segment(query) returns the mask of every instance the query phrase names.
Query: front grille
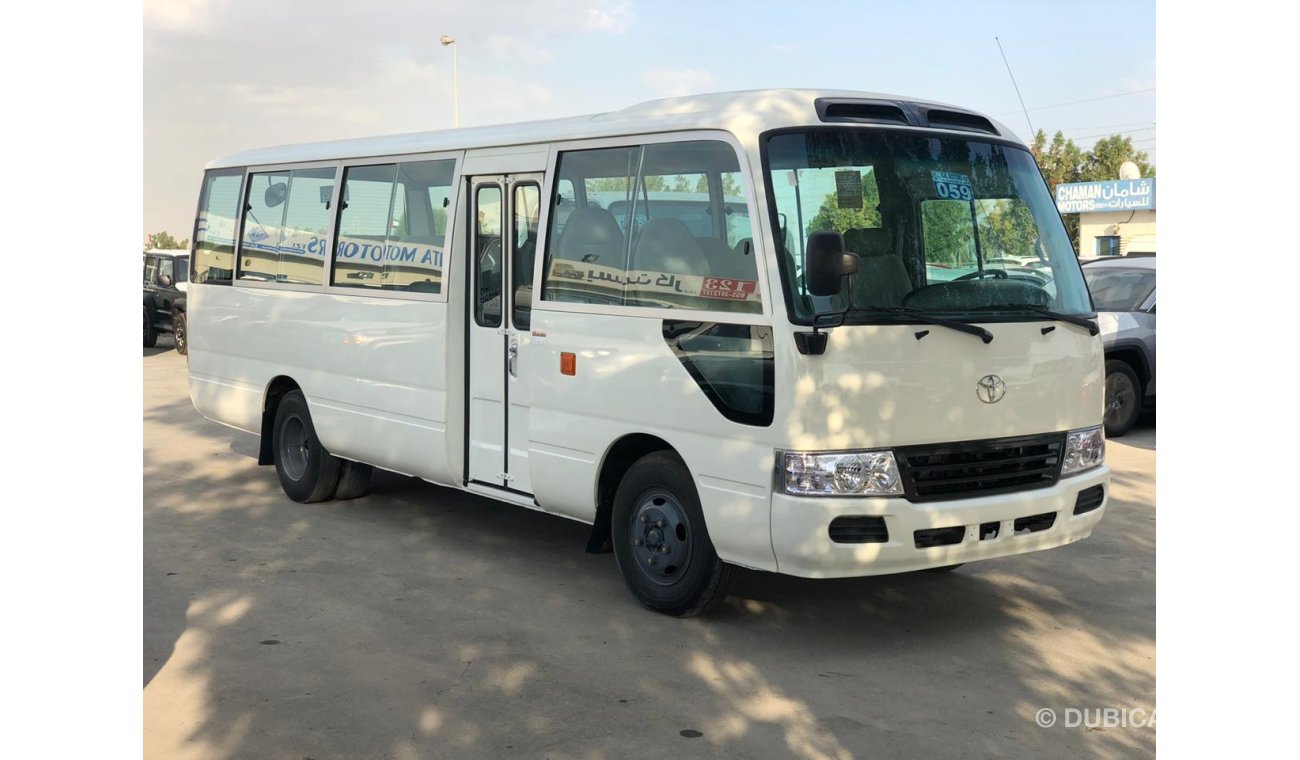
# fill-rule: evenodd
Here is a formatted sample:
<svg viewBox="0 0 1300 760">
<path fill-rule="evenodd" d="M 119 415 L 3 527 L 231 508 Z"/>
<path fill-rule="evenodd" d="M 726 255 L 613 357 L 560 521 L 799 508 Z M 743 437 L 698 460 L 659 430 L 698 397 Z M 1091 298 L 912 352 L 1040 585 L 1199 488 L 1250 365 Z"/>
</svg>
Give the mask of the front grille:
<svg viewBox="0 0 1300 760">
<path fill-rule="evenodd" d="M 1028 490 L 1047 487 L 1057 483 L 1066 433 L 1047 434 L 955 443 L 901 447 L 896 450 L 906 497 L 913 502 L 925 502 Z"/>
</svg>

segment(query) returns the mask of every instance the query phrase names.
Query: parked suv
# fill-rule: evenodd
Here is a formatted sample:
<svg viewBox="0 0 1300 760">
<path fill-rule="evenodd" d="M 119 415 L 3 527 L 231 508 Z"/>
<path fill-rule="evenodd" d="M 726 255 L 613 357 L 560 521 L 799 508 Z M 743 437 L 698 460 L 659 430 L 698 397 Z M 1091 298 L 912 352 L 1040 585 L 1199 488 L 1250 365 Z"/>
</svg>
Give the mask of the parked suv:
<svg viewBox="0 0 1300 760">
<path fill-rule="evenodd" d="M 1112 257 L 1086 262 L 1083 270 L 1099 319 L 1105 354 L 1105 432 L 1108 437 L 1122 436 L 1132 427 L 1143 407 L 1155 407 L 1156 332 L 1156 261 L 1155 257 Z"/>
<path fill-rule="evenodd" d="M 183 355 L 187 353 L 186 294 L 189 270 L 189 257 L 187 252 L 151 250 L 144 252 L 143 289 L 144 319 L 144 347 L 155 346 L 159 333 L 173 333 L 176 351 Z"/>
</svg>

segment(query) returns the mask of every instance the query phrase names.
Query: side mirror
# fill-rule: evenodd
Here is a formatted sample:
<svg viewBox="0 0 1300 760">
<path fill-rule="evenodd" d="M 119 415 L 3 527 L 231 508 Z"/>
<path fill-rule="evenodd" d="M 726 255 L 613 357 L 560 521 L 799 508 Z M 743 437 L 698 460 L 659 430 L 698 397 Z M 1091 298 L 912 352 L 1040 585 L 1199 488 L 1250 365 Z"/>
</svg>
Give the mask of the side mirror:
<svg viewBox="0 0 1300 760">
<path fill-rule="evenodd" d="M 266 207 L 273 208 L 284 202 L 287 194 L 287 184 L 283 182 L 278 182 L 269 186 L 265 192 L 264 196 L 264 200 Z"/>
<path fill-rule="evenodd" d="M 163 274 L 158 276 L 158 284 L 163 287 L 168 288 L 173 287 L 173 278 L 169 275 Z"/>
<path fill-rule="evenodd" d="M 858 254 L 846 251 L 842 234 L 834 231 L 819 231 L 811 234 L 807 241 L 804 278 L 809 293 L 814 296 L 835 296 L 841 292 L 843 278 L 856 273 L 859 266 Z"/>
</svg>

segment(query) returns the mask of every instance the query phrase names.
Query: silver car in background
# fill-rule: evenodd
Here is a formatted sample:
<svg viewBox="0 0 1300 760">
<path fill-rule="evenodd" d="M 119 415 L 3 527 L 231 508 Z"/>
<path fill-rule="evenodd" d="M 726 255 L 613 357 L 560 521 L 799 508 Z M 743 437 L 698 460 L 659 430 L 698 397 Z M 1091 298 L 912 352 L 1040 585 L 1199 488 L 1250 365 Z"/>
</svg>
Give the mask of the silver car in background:
<svg viewBox="0 0 1300 760">
<path fill-rule="evenodd" d="M 1105 432 L 1108 437 L 1121 436 L 1131 429 L 1143 408 L 1155 406 L 1156 332 L 1156 259 L 1152 257 L 1114 257 L 1087 262 L 1082 268 L 1098 315 L 1105 354 Z"/>
</svg>

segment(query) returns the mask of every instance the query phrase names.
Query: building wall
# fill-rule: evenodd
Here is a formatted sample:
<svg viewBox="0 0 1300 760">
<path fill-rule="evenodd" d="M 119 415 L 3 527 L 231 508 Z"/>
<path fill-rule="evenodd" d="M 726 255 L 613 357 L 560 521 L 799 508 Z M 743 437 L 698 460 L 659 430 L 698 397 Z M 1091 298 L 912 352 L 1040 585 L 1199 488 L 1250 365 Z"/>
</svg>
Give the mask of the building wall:
<svg viewBox="0 0 1300 760">
<path fill-rule="evenodd" d="M 1080 230 L 1079 251 L 1080 258 L 1091 258 L 1098 255 L 1096 238 L 1104 236 L 1118 235 L 1120 239 L 1120 252 L 1123 256 L 1131 251 L 1155 253 L 1156 249 L 1156 210 L 1149 211 L 1089 213 L 1080 214 Z"/>
</svg>

